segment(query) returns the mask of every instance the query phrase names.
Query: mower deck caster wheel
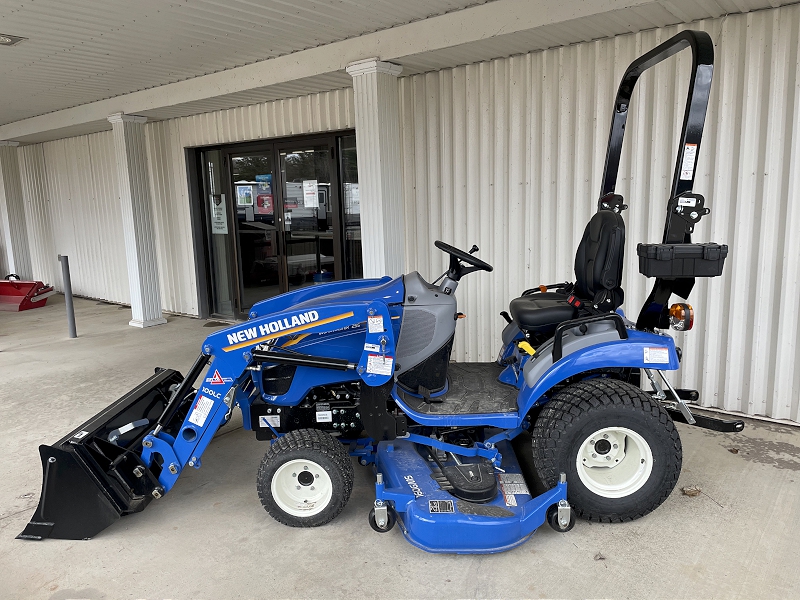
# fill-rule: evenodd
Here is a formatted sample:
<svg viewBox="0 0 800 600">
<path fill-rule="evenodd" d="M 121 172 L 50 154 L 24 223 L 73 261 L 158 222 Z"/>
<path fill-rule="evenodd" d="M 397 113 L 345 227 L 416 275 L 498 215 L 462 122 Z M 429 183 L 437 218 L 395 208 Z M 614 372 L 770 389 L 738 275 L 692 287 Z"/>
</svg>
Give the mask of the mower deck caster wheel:
<svg viewBox="0 0 800 600">
<path fill-rule="evenodd" d="M 384 527 L 379 526 L 376 519 L 375 508 L 371 509 L 368 516 L 369 523 L 372 529 L 379 533 L 387 533 L 393 528 L 396 522 L 396 517 L 392 508 L 388 506 L 386 523 Z"/>
<path fill-rule="evenodd" d="M 548 509 L 547 516 L 547 521 L 551 528 L 560 533 L 565 533 L 571 530 L 574 526 L 576 522 L 575 510 L 569 510 L 569 518 L 568 522 L 565 526 L 560 522 L 558 514 L 558 505 L 553 505 Z"/>
</svg>

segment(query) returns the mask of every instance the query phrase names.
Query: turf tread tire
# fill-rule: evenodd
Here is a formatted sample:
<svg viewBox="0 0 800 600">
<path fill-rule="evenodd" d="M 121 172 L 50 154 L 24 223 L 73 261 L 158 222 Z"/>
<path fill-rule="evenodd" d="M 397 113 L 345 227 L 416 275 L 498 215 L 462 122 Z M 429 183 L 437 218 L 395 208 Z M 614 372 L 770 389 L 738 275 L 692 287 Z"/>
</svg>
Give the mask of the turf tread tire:
<svg viewBox="0 0 800 600">
<path fill-rule="evenodd" d="M 275 520 L 285 525 L 296 527 L 314 527 L 323 525 L 331 521 L 343 510 L 349 499 L 353 488 L 354 472 L 352 461 L 343 444 L 325 432 L 314 429 L 300 429 L 288 433 L 275 441 L 262 459 L 257 476 L 257 491 L 263 507 Z M 272 475 L 284 463 L 298 458 L 312 460 L 322 466 L 331 478 L 333 494 L 327 507 L 319 513 L 308 517 L 300 517 L 288 514 L 279 507 L 273 498 L 271 490 Z"/>
<path fill-rule="evenodd" d="M 611 379 L 592 379 L 573 384 L 561 390 L 544 406 L 535 423 L 532 433 L 532 450 L 538 476 L 544 484 L 550 487 L 555 486 L 561 472 L 568 472 L 568 493 L 570 504 L 580 518 L 595 522 L 623 522 L 635 520 L 651 512 L 667 499 L 677 483 L 682 463 L 682 447 L 679 434 L 671 418 L 662 405 L 639 388 L 625 382 Z M 577 440 L 578 430 L 587 428 L 587 423 L 610 409 L 621 415 L 638 413 L 643 415 L 661 441 L 661 480 L 654 490 L 648 480 L 650 494 L 630 504 L 639 491 L 632 494 L 630 499 L 618 504 L 629 504 L 624 510 L 601 509 L 576 497 L 575 486 L 581 486 L 591 495 L 579 479 L 573 465 L 577 452 L 572 454 L 570 444 L 581 444 L 585 438 Z M 651 445 L 655 460 L 658 450 Z"/>
</svg>

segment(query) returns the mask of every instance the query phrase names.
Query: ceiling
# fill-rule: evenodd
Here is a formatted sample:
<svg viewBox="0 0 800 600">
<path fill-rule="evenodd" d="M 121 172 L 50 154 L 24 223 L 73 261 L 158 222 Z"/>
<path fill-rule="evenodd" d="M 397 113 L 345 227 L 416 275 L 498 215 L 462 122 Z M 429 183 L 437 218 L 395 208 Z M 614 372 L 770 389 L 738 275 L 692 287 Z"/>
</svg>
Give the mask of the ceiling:
<svg viewBox="0 0 800 600">
<path fill-rule="evenodd" d="M 352 80 L 339 66 L 320 68 L 314 76 L 294 75 L 294 65 L 289 76 L 278 84 L 241 86 L 239 91 L 206 85 L 205 79 L 192 82 L 193 78 L 226 71 L 235 80 L 245 64 L 254 69 L 268 59 L 292 60 L 299 67 L 309 52 L 332 54 L 337 42 L 362 44 L 380 53 L 380 57 L 403 65 L 406 75 L 676 24 L 791 4 L 799 0 L 639 0 L 635 1 L 593 0 L 564 5 L 568 14 L 572 6 L 623 7 L 582 12 L 590 16 L 568 18 L 539 27 L 519 26 L 512 32 L 475 30 L 476 12 L 500 13 L 505 5 L 530 14 L 547 3 L 539 0 L 183 0 L 0 0 L 0 33 L 30 38 L 13 47 L 0 47 L 0 131 L 3 125 L 78 106 L 82 112 L 89 104 L 113 97 L 114 104 L 135 92 L 153 94 L 165 98 L 134 111 L 155 120 L 188 115 L 350 86 Z M 30 126 L 25 134 L 1 137 L 31 143 L 110 128 L 104 117 L 117 109 L 82 120 L 67 111 L 41 118 L 59 120 L 60 126 Z M 167 101 L 165 90 L 151 89 L 181 81 L 204 89 L 199 99 L 183 102 Z M 447 14 L 448 30 L 428 32 L 411 42 L 405 31 L 414 27 L 418 34 L 429 18 Z M 426 35 L 440 38 L 420 51 Z"/>
<path fill-rule="evenodd" d="M 16 46 L 0 47 L 0 125 L 70 107 L 220 71 L 370 33 L 487 2 L 486 0 L 185 0 L 169 2 L 162 0 L 0 0 L 0 33 L 29 38 Z"/>
</svg>

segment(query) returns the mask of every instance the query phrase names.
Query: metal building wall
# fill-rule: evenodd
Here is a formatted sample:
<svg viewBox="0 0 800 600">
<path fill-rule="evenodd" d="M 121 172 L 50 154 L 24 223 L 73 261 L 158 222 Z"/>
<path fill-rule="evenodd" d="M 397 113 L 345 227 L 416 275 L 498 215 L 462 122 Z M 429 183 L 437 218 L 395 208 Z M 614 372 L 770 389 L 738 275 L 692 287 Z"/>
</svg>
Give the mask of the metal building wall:
<svg viewBox="0 0 800 600">
<path fill-rule="evenodd" d="M 20 148 L 20 160 L 34 274 L 61 289 L 61 273 L 57 254 L 69 255 L 73 293 L 80 295 L 125 303 L 130 299 L 128 285 L 121 221 L 118 208 L 117 173 L 115 165 L 113 139 L 110 131 L 97 134 L 64 139 Z"/>
<path fill-rule="evenodd" d="M 61 288 L 61 277 L 57 254 L 70 256 L 72 286 L 75 294 L 123 303 L 130 301 L 122 226 L 120 217 L 113 137 L 111 131 L 20 147 L 20 164 L 34 275 Z M 163 307 L 166 311 L 194 315 L 198 314 L 198 306 L 185 153 L 186 147 L 227 143 L 354 128 L 352 89 L 346 89 L 147 124 L 148 157 Z"/>
<path fill-rule="evenodd" d="M 614 94 L 623 71 L 634 58 L 676 33 L 681 27 L 671 27 L 419 75 L 401 79 L 404 190 L 406 201 L 407 265 L 433 280 L 445 269 L 445 256 L 432 246 L 437 238 L 463 248 L 478 243 L 481 257 L 495 266 L 495 272 L 469 275 L 458 290 L 466 317 L 456 337 L 455 356 L 458 360 L 487 361 L 495 358 L 503 319 L 497 314 L 528 286 L 573 279 L 574 251 L 597 202 Z M 796 306 L 800 291 L 800 105 L 798 66 L 800 6 L 793 6 L 693 23 L 690 28 L 708 30 L 716 45 L 715 76 L 694 191 L 705 194 L 712 213 L 696 228 L 695 240 L 726 242 L 731 250 L 722 278 L 699 280 L 690 299 L 697 316 L 694 330 L 677 336 L 685 357 L 676 385 L 700 389 L 703 405 L 800 421 L 800 329 Z M 686 51 L 643 75 L 632 103 L 617 191 L 628 200 L 624 309 L 634 320 L 653 282 L 638 274 L 635 243 L 661 239 L 691 61 Z"/>
</svg>

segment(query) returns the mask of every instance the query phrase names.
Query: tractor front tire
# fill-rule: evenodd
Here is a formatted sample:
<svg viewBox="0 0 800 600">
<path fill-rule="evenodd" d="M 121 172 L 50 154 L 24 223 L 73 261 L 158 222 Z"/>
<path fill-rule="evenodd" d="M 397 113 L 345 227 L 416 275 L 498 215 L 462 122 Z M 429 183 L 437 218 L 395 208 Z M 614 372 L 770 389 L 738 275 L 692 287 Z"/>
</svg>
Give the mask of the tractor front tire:
<svg viewBox="0 0 800 600">
<path fill-rule="evenodd" d="M 596 522 L 621 522 L 634 520 L 648 514 L 665 501 L 676 485 L 682 465 L 682 447 L 678 432 L 670 416 L 659 403 L 637 387 L 617 380 L 597 378 L 573 384 L 560 391 L 545 405 L 537 419 L 532 434 L 533 457 L 538 475 L 547 487 L 555 487 L 560 473 L 566 473 L 569 503 L 579 517 Z"/>
<path fill-rule="evenodd" d="M 353 487 L 354 471 L 350 457 L 342 444 L 326 433 L 315 429 L 299 429 L 291 432 L 275 441 L 262 459 L 257 478 L 257 489 L 262 504 L 267 512 L 278 522 L 295 527 L 313 527 L 323 525 L 331 521 L 343 510 L 349 499 Z"/>
</svg>

